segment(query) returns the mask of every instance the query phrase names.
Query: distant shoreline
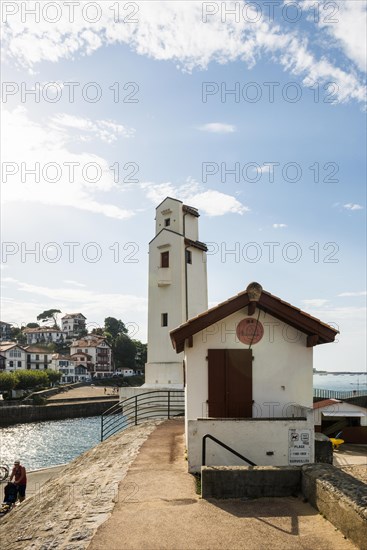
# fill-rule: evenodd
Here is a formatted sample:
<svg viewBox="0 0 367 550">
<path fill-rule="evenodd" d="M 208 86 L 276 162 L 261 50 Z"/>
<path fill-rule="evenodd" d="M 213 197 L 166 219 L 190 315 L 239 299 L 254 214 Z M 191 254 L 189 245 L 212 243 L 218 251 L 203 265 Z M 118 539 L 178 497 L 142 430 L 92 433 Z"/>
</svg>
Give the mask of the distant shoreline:
<svg viewBox="0 0 367 550">
<path fill-rule="evenodd" d="M 329 375 L 327 374 L 334 375 L 367 375 L 367 372 L 365 371 L 319 371 L 315 370 L 314 372 L 313 370 L 313 374 L 318 374 Z"/>
</svg>

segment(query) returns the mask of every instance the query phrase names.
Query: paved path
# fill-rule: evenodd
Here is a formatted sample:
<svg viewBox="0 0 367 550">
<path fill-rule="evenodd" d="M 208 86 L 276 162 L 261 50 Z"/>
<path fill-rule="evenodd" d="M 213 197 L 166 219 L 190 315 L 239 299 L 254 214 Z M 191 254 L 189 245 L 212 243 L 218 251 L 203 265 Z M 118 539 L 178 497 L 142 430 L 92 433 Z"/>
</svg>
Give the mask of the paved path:
<svg viewBox="0 0 367 550">
<path fill-rule="evenodd" d="M 75 399 L 93 397 L 91 398 L 97 397 L 114 396 L 118 399 L 118 392 L 113 392 L 113 387 L 109 386 L 99 386 L 89 385 L 87 386 L 83 386 L 71 389 L 71 390 L 59 393 L 48 398 L 48 401 L 56 401 L 66 399 Z"/>
<path fill-rule="evenodd" d="M 205 501 L 196 494 L 194 477 L 187 473 L 187 463 L 184 457 L 184 426 L 182 421 L 172 420 L 159 425 L 142 446 L 139 454 L 131 466 L 119 491 L 118 501 L 110 518 L 99 528 L 87 550 L 134 550 L 181 550 L 200 549 L 293 550 L 342 550 L 356 548 L 325 520 L 309 505 L 296 498 L 264 499 L 241 501 L 230 500 L 222 501 Z M 132 488 L 128 495 L 121 490 L 127 485 Z"/>
</svg>

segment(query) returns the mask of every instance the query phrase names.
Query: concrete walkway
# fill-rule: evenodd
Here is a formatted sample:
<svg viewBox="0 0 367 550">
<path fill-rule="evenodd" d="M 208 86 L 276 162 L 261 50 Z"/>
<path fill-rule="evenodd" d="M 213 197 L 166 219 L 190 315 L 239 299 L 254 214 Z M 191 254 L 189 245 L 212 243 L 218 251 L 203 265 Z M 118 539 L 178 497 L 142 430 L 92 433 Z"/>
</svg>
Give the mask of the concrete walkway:
<svg viewBox="0 0 367 550">
<path fill-rule="evenodd" d="M 209 549 L 284 550 L 300 549 L 305 550 L 340 550 L 356 548 L 325 520 L 309 505 L 296 498 L 264 499 L 241 501 L 230 500 L 222 501 L 204 501 L 196 494 L 194 477 L 187 473 L 187 463 L 184 456 L 184 425 L 182 420 L 172 420 L 161 423 L 145 442 L 119 488 L 118 500 L 110 518 L 100 527 L 87 550 L 122 550 L 126 549 L 153 550 Z"/>
</svg>

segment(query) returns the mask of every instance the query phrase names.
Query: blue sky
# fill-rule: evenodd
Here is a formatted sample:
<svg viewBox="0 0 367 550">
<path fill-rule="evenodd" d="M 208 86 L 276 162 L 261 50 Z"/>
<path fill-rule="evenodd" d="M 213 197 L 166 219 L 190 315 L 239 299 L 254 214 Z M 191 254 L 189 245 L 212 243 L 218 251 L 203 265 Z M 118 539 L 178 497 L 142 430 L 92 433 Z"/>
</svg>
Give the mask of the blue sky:
<svg viewBox="0 0 367 550">
<path fill-rule="evenodd" d="M 200 2 L 119 2 L 121 16 L 136 10 L 133 23 L 113 22 L 113 2 L 76 2 L 73 22 L 64 1 L 57 2 L 58 11 L 39 12 L 39 21 L 24 9 L 25 3 L 3 3 L 2 172 L 2 320 L 18 324 L 34 321 L 38 313 L 53 306 L 65 312 L 82 311 L 91 327 L 100 325 L 109 314 L 125 320 L 133 337 L 146 340 L 148 243 L 154 235 L 154 208 L 167 194 L 200 209 L 200 239 L 209 243 L 208 270 L 210 306 L 243 290 L 252 279 L 260 282 L 264 288 L 340 329 L 339 343 L 315 348 L 315 367 L 331 370 L 365 370 L 365 146 L 365 30 L 366 2 L 297 2 L 298 11 L 288 2 L 274 3 L 275 20 L 268 18 L 265 2 L 255 2 L 258 12 L 244 11 L 246 3 Z M 39 101 L 20 92 L 35 86 L 41 91 Z M 237 20 L 225 12 L 226 6 L 238 8 Z M 27 173 L 38 161 L 40 177 Z M 116 163 L 120 166 L 120 181 L 115 181 Z M 102 94 L 98 101 L 90 101 L 95 92 Z M 315 21 L 315 4 L 319 9 L 319 23 Z M 240 93 L 236 96 L 223 92 L 235 89 Z M 69 96 L 73 81 L 74 101 Z M 227 171 L 237 169 L 237 177 Z"/>
</svg>

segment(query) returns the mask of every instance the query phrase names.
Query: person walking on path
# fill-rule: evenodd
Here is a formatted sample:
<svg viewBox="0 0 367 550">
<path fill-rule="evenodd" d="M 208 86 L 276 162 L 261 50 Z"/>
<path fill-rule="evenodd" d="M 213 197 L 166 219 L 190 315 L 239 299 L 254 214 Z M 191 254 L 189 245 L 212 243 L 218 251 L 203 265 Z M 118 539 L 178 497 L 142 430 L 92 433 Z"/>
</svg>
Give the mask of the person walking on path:
<svg viewBox="0 0 367 550">
<path fill-rule="evenodd" d="M 20 502 L 24 501 L 25 497 L 26 489 L 27 482 L 26 471 L 25 467 L 21 465 L 19 460 L 16 460 L 10 477 L 10 482 L 14 477 L 14 482 L 17 487 L 19 500 Z"/>
</svg>

